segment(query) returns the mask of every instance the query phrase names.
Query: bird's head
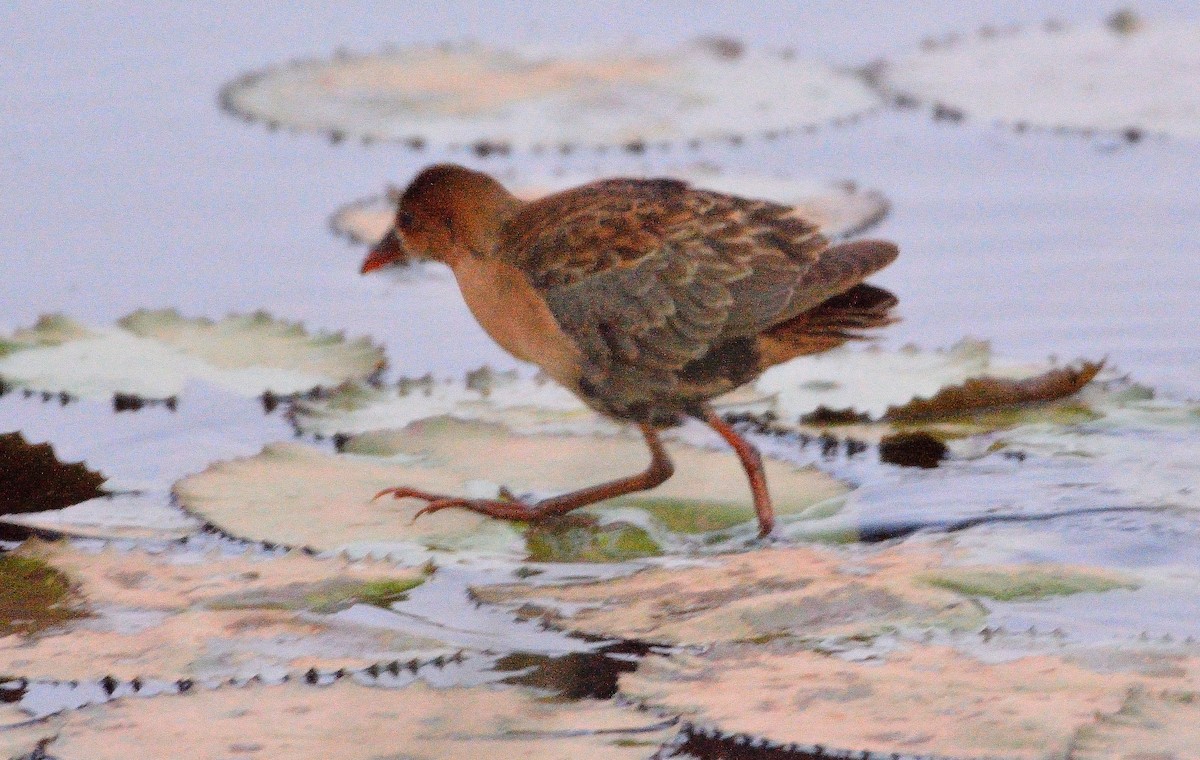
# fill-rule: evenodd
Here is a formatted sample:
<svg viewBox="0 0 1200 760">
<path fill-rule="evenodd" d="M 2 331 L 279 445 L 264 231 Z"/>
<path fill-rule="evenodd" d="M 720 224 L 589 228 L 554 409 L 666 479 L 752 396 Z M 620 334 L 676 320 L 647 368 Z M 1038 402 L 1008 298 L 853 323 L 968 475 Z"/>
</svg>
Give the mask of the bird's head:
<svg viewBox="0 0 1200 760">
<path fill-rule="evenodd" d="M 501 226 L 521 204 L 501 184 L 486 174 L 451 164 L 438 164 L 423 169 L 399 197 L 393 226 L 379 243 L 374 246 L 363 263 L 361 270 L 364 274 L 389 264 L 417 259 L 428 259 L 452 265 L 468 256 L 489 256 L 496 246 Z"/>
</svg>

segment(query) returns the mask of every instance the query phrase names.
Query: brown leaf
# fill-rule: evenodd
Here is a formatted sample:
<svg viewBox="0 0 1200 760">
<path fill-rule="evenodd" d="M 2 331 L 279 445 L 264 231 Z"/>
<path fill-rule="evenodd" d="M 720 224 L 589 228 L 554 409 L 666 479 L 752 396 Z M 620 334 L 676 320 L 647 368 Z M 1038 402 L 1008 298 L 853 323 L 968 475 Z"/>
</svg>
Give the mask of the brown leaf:
<svg viewBox="0 0 1200 760">
<path fill-rule="evenodd" d="M 105 495 L 100 486 L 105 480 L 104 476 L 87 468 L 83 463 L 63 463 L 58 460 L 49 444 L 29 444 L 19 432 L 0 434 L 0 515 L 58 509 Z"/>
<path fill-rule="evenodd" d="M 1056 369 L 1031 378 L 1011 379 L 986 376 L 968 379 L 960 385 L 944 387 L 929 399 L 918 398 L 898 407 L 890 406 L 882 419 L 893 422 L 917 421 L 1020 405 L 1053 401 L 1075 394 L 1091 381 L 1105 364 L 1101 362 L 1083 362 L 1081 366 Z"/>
</svg>

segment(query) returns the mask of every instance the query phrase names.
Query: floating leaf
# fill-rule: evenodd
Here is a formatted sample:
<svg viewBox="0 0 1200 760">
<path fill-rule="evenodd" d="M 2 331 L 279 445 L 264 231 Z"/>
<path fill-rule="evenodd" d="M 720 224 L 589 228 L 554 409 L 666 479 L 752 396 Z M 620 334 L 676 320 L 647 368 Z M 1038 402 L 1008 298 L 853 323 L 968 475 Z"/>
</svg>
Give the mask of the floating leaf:
<svg viewBox="0 0 1200 760">
<path fill-rule="evenodd" d="M 23 347 L 0 356 L 0 374 L 8 384 L 29 389 L 85 397 L 113 397 L 116 410 L 139 408 L 152 400 L 167 400 L 169 407 L 188 382 L 197 378 L 246 397 L 265 393 L 291 394 L 371 376 L 384 366 L 383 350 L 365 339 L 349 341 L 340 335 L 326 333 L 308 334 L 300 324 L 277 320 L 264 313 L 231 316 L 216 322 L 205 319 L 186 319 L 173 311 L 138 311 L 120 320 L 116 328 L 84 328 L 63 317 L 42 318 L 34 329 L 15 332 L 12 343 Z"/>
<path fill-rule="evenodd" d="M 555 627 L 602 637 L 691 645 L 736 641 L 764 642 L 780 638 L 823 639 L 832 636 L 859 637 L 915 627 L 964 629 L 982 626 L 986 610 L 963 595 L 935 587 L 926 581 L 926 574 L 941 563 L 937 556 L 915 552 L 889 551 L 860 557 L 834 549 L 807 549 L 766 550 L 721 559 L 720 563 L 698 567 L 648 569 L 628 577 L 582 584 L 551 587 L 519 584 L 473 588 L 473 592 L 480 601 L 517 606 L 523 615 L 540 617 Z"/>
<path fill-rule="evenodd" d="M 0 733 L 0 745 L 6 758 L 31 751 L 42 737 L 56 736 L 45 750 L 54 757 L 124 760 L 131 757 L 178 757 L 182 747 L 188 757 L 203 760 L 250 754 L 261 757 L 336 757 L 351 760 L 516 757 L 538 760 L 601 757 L 619 760 L 649 757 L 674 733 L 671 726 L 649 714 L 595 700 L 561 703 L 541 699 L 521 688 L 432 688 L 418 682 L 401 689 L 368 688 L 343 680 L 324 688 L 295 684 L 191 691 L 184 696 L 130 697 L 74 711 L 17 731 Z"/>
<path fill-rule="evenodd" d="M 1187 138 L 1200 136 L 1200 90 L 1194 85 L 1200 78 L 1200 24 L 1178 20 L 1137 23 L 1118 17 L 1108 25 L 1088 25 L 1070 29 L 1029 27 L 1002 34 L 982 35 L 930 48 L 887 64 L 881 71 L 881 83 L 890 92 L 934 104 L 945 113 L 965 114 L 986 121 L 998 120 L 1017 126 L 1066 127 L 1124 132 L 1128 140 L 1137 140 L 1144 130 Z"/>
<path fill-rule="evenodd" d="M 887 199 L 878 191 L 861 189 L 851 182 L 826 183 L 742 174 L 725 174 L 714 172 L 708 165 L 691 165 L 683 168 L 656 172 L 655 177 L 668 176 L 686 181 L 697 187 L 746 197 L 761 198 L 794 207 L 796 214 L 815 223 L 828 238 L 841 238 L 861 233 L 883 220 L 890 208 Z M 383 237 L 394 222 L 395 204 L 392 199 L 380 196 L 351 203 L 336 211 L 329 222 L 333 230 L 359 243 L 374 244 Z M 569 174 L 528 178 L 504 184 L 518 197 L 529 200 L 578 186 L 602 178 L 595 175 Z"/>
<path fill-rule="evenodd" d="M 243 76 L 224 87 L 220 98 L 225 108 L 239 115 L 302 131 L 327 133 L 332 139 L 399 140 L 418 148 L 431 141 L 450 146 L 471 146 L 479 155 L 506 154 L 511 150 L 613 145 L 641 153 L 650 145 L 689 139 L 740 140 L 744 134 L 762 135 L 859 115 L 875 107 L 879 100 L 854 74 L 785 54 L 743 48 L 733 57 L 703 40 L 669 49 L 532 49 L 505 50 L 477 45 L 414 47 L 370 55 L 345 55 L 329 60 L 305 60 Z"/>
<path fill-rule="evenodd" d="M 454 508 L 412 520 L 423 501 L 371 498 L 385 487 L 407 485 L 430 492 L 494 498 L 502 485 L 517 493 L 551 494 L 642 471 L 650 459 L 641 439 L 628 436 L 515 435 L 501 425 L 437 418 L 416 423 L 400 431 L 380 431 L 348 439 L 343 454 L 333 455 L 295 444 L 272 445 L 253 458 L 215 464 L 203 473 L 183 479 L 174 490 L 182 506 L 238 536 L 327 549 L 377 542 L 414 542 L 430 548 L 464 548 L 509 554 L 525 546 L 518 526 Z M 671 443 L 667 446 L 677 468 L 674 477 L 652 491 L 620 497 L 588 510 L 609 524 L 615 520 L 636 521 L 660 540 L 665 530 L 688 535 L 750 523 L 755 518 L 749 490 L 738 459 L 731 453 Z M 844 493 L 846 488 L 822 473 L 768 460 L 765 468 L 776 495 L 776 510 L 783 516 L 801 513 L 818 503 Z"/>
<path fill-rule="evenodd" d="M 1071 757 L 1076 760 L 1141 760 L 1182 760 L 1200 756 L 1200 699 L 1195 691 L 1163 692 L 1139 689 L 1132 692 L 1117 713 L 1097 715 L 1094 722 L 1079 728 L 1071 745 Z M 1155 684 L 1147 684 L 1152 690 Z"/>
<path fill-rule="evenodd" d="M 1057 400 L 1076 393 L 1093 380 L 1103 367 L 1103 363 L 1083 362 L 1081 366 L 1055 369 L 1033 377 L 1017 379 L 989 377 L 973 377 L 958 385 L 944 387 L 930 398 L 916 398 L 901 406 L 890 406 L 883 418 L 893 422 L 908 422 L 957 416 L 982 411 L 991 411 L 1002 408 Z"/>
<path fill-rule="evenodd" d="M 80 599 L 69 579 L 61 572 L 38 557 L 10 553 L 0 555 L 0 641 L 13 634 L 27 635 L 58 626 L 87 615 L 80 604 Z M 0 665 L 0 673 L 9 670 Z"/>
<path fill-rule="evenodd" d="M 199 562 L 196 554 L 149 554 L 139 551 L 90 553 L 62 544 L 27 543 L 16 553 L 0 560 L 35 563 L 70 581 L 76 611 L 59 617 L 70 624 L 34 637 L 13 634 L 0 639 L 0 671 L 34 678 L 95 680 L 105 676 L 173 679 L 249 677 L 270 668 L 362 667 L 381 660 L 448 650 L 444 643 L 389 630 L 360 628 L 341 622 L 327 622 L 312 613 L 332 613 L 356 603 L 387 604 L 423 581 L 420 572 L 398 570 L 391 566 L 318 559 L 297 554 L 271 559 L 214 556 Z M 92 616 L 80 619 L 79 604 L 84 604 Z"/>
<path fill-rule="evenodd" d="M 638 671 L 621 675 L 620 690 L 629 697 L 729 734 L 742 733 L 776 742 L 822 746 L 826 752 L 834 749 L 877 752 L 882 755 L 1017 758 L 1028 760 L 1072 755 L 1073 737 L 1099 713 L 1118 712 L 1129 688 L 1142 682 L 1157 688 L 1188 687 L 1196 683 L 1196 662 L 1190 661 L 1173 677 L 1147 679 L 1121 672 L 1096 673 L 1058 657 L 1033 656 L 988 665 L 942 647 L 907 645 L 890 652 L 883 661 L 850 662 L 828 655 L 785 647 L 718 647 L 698 656 L 683 655 L 645 660 Z"/>
<path fill-rule="evenodd" d="M 87 468 L 83 463 L 65 463 L 58 461 L 49 443 L 29 444 L 19 432 L 0 434 L 0 515 L 7 515 L 58 509 L 101 496 L 105 493 L 100 487 L 105 481 L 104 476 Z"/>
</svg>

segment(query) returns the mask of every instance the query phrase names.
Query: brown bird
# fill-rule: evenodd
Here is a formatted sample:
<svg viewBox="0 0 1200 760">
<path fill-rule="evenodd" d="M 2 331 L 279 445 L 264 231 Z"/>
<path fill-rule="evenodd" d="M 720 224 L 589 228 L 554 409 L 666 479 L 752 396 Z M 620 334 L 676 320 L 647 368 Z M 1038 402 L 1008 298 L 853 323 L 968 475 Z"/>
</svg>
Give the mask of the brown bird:
<svg viewBox="0 0 1200 760">
<path fill-rule="evenodd" d="M 774 516 L 759 452 L 714 412 L 708 400 L 756 379 L 765 369 L 797 356 L 827 350 L 893 321 L 888 312 L 898 301 L 890 292 L 861 282 L 897 258 L 897 246 L 884 241 L 857 241 L 830 246 L 814 225 L 783 205 L 692 188 L 674 179 L 607 179 L 524 203 L 490 176 L 455 165 L 433 165 L 421 171 L 400 197 L 394 226 L 361 265 L 363 273 L 412 258 L 440 261 L 452 268 L 466 305 L 489 335 L 516 358 L 536 364 L 601 414 L 638 424 L 653 457 L 645 472 L 526 505 L 504 493 L 500 499 L 468 499 L 397 487 L 379 493 L 428 501 L 418 515 L 456 506 L 497 518 L 528 521 L 558 516 L 587 504 L 660 485 L 672 475 L 673 468 L 658 433 L 690 416 L 708 423 L 734 448 L 748 476 L 762 536 L 772 531 Z"/>
</svg>

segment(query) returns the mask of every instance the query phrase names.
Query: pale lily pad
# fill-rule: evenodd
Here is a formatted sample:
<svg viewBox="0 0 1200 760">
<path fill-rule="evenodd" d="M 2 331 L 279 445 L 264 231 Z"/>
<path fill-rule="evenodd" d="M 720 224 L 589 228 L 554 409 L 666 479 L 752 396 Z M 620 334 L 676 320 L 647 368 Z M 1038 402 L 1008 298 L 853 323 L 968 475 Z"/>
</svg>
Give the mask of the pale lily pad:
<svg viewBox="0 0 1200 760">
<path fill-rule="evenodd" d="M 518 435 L 497 424 L 434 417 L 398 431 L 381 431 L 352 438 L 343 446 L 346 453 L 334 455 L 296 444 L 274 444 L 255 457 L 217 464 L 176 484 L 175 493 L 184 508 L 239 536 L 330 550 L 377 542 L 417 543 L 429 548 L 468 549 L 506 554 L 523 551 L 522 527 L 463 510 L 451 509 L 412 520 L 424 503 L 416 500 L 372 499 L 373 494 L 387 487 L 405 485 L 433 492 L 475 497 L 496 497 L 502 485 L 517 493 L 552 494 L 643 470 L 650 459 L 642 440 L 629 435 Z M 676 465 L 675 476 L 653 491 L 621 497 L 589 510 L 604 522 L 632 521 L 649 530 L 656 542 L 752 522 L 754 513 L 744 473 L 733 454 L 669 442 L 668 449 Z M 776 495 L 776 509 L 782 516 L 797 515 L 846 492 L 846 487 L 819 471 L 767 460 L 766 471 Z"/>
<path fill-rule="evenodd" d="M 597 757 L 634 760 L 649 757 L 672 735 L 673 729 L 653 715 L 608 703 L 589 700 L 567 703 L 541 700 L 528 690 L 482 687 L 437 689 L 418 683 L 399 689 L 368 688 L 344 680 L 324 688 L 293 684 L 193 691 L 185 695 L 150 698 L 130 697 L 70 712 L 27 728 L 0 733 L 0 753 L 6 758 L 29 752 L 45 737 L 56 736 L 45 750 L 52 757 L 125 760 L 131 757 L 178 757 L 183 747 L 187 757 L 202 760 L 248 755 L 268 758 L 335 757 L 354 760 L 516 757 L 543 760 Z"/>
<path fill-rule="evenodd" d="M 1129 695 L 1121 709 L 1115 713 L 1098 715 L 1093 723 L 1080 728 L 1073 739 L 1071 757 L 1080 760 L 1191 760 L 1200 756 L 1200 695 L 1193 691 L 1155 693 L 1145 690 L 1137 690 Z"/>
<path fill-rule="evenodd" d="M 264 313 L 231 316 L 216 322 L 205 319 L 187 319 L 172 311 L 138 311 L 120 320 L 117 327 L 89 328 L 60 316 L 42 319 L 35 328 L 16 332 L 7 344 L 10 350 L 0 356 L 0 375 L 7 384 L 28 389 L 94 398 L 111 396 L 128 399 L 135 407 L 140 399 L 175 399 L 190 380 L 201 380 L 243 396 L 256 396 L 267 392 L 286 395 L 373 376 L 385 365 L 382 349 L 363 338 L 349 341 L 340 335 L 326 333 L 308 334 L 300 324 L 277 320 Z"/>
<path fill-rule="evenodd" d="M 739 139 L 744 135 L 765 135 L 859 115 L 877 106 L 879 98 L 852 73 L 783 53 L 745 48 L 734 40 L 704 40 L 659 50 L 636 45 L 602 49 L 501 49 L 475 45 L 416 47 L 365 55 L 345 55 L 329 60 L 304 60 L 244 76 L 225 86 L 220 97 L 224 108 L 244 117 L 300 131 L 326 133 L 334 139 L 403 140 L 416 148 L 430 142 L 456 147 L 472 146 L 480 155 L 524 149 L 617 145 L 639 153 L 650 144 L 691 139 Z"/>
<path fill-rule="evenodd" d="M 831 637 L 864 638 L 891 631 L 909 631 L 919 629 L 974 630 L 986 623 L 986 609 L 971 598 L 975 590 L 938 582 L 944 578 L 988 577 L 992 595 L 1014 595 L 1029 587 L 1028 571 L 1020 568 L 943 568 L 938 553 L 894 549 L 868 554 L 821 548 L 757 551 L 697 567 L 648 569 L 627 577 L 589 583 L 551 587 L 520 584 L 474 588 L 473 593 L 482 601 L 518 607 L 524 616 L 538 616 L 554 627 L 596 636 L 688 645 L 743 641 L 759 643 L 784 638 L 817 642 Z M 1056 573 L 1075 582 L 1074 591 L 1092 591 L 1116 587 L 1114 576 L 1094 569 L 1040 568 L 1046 576 Z"/>
<path fill-rule="evenodd" d="M 888 214 L 889 202 L 879 191 L 861 189 L 851 182 L 821 182 L 813 180 L 794 180 L 762 175 L 719 173 L 704 163 L 656 172 L 655 177 L 667 176 L 683 180 L 697 187 L 740 196 L 765 199 L 793 207 L 797 215 L 815 223 L 826 236 L 835 239 L 858 234 L 880 222 Z M 380 196 L 351 203 L 336 211 L 330 221 L 332 229 L 356 242 L 370 244 L 378 242 L 393 225 L 396 209 L 393 197 Z M 504 176 L 497 177 L 519 198 L 531 200 L 600 179 L 597 175 L 567 174 L 563 175 L 524 177 L 509 182 Z"/>
<path fill-rule="evenodd" d="M 323 560 L 294 553 L 274 559 L 163 553 L 152 555 L 137 551 L 92 553 L 62 545 L 32 542 L 13 556 L 43 563 L 70 580 L 78 609 L 88 614 L 70 616 L 64 625 L 35 635 L 17 634 L 0 638 L 0 672 L 32 678 L 95 680 L 109 675 L 123 681 L 135 677 L 164 679 L 249 677 L 268 669 L 361 667 L 403 655 L 445 653 L 451 648 L 440 642 L 387 630 L 345 625 L 324 615 L 357 604 L 390 604 L 423 580 L 421 573 L 373 563 L 351 563 L 338 559 Z"/>
<path fill-rule="evenodd" d="M 1067 127 L 1082 130 L 1124 131 L 1131 140 L 1145 131 L 1187 138 L 1200 137 L 1200 24 L 1179 20 L 1149 20 L 1130 24 L 1126 23 L 1094 24 L 1076 28 L 1034 27 L 979 36 L 928 49 L 887 64 L 881 71 L 881 82 L 887 90 L 975 118 L 997 120 L 1016 126 Z"/>
<path fill-rule="evenodd" d="M 1028 760 L 1072 756 L 1073 738 L 1098 715 L 1119 712 L 1130 689 L 1142 684 L 1150 688 L 1193 689 L 1197 683 L 1197 662 L 1184 661 L 1175 675 L 1148 678 L 1122 672 L 1097 673 L 1054 656 L 1034 656 L 988 665 L 943 647 L 908 645 L 892 651 L 884 661 L 851 662 L 832 656 L 784 647 L 717 647 L 703 654 L 647 659 L 636 672 L 622 675 L 619 688 L 626 696 L 729 734 L 742 733 L 776 742 L 845 750 L 878 752 L 882 755 L 1017 758 Z"/>
</svg>

